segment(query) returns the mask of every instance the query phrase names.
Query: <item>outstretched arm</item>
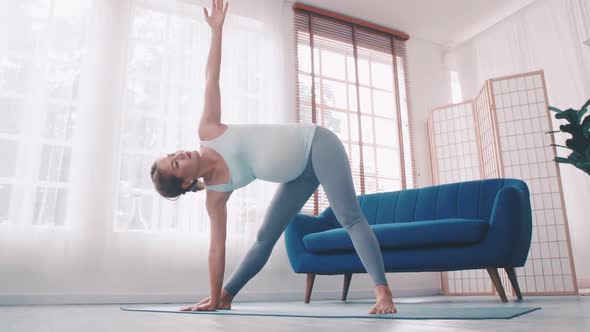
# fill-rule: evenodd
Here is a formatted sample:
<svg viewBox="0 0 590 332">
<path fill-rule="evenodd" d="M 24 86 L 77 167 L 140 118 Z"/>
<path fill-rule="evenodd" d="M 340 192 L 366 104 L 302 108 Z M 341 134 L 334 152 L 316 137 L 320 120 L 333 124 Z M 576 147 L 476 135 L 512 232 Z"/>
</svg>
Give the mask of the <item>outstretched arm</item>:
<svg viewBox="0 0 590 332">
<path fill-rule="evenodd" d="M 225 261 L 226 232 L 227 218 L 227 202 L 233 192 L 219 192 L 208 190 L 206 192 L 206 208 L 210 218 L 211 226 L 211 234 L 209 252 L 209 271 L 211 295 L 205 299 L 193 305 L 181 308 L 180 311 L 212 311 L 218 309 L 230 309 L 233 296 L 229 296 L 226 291 L 222 291 L 222 284 L 224 275 Z"/>
<path fill-rule="evenodd" d="M 228 6 L 227 2 L 224 9 L 223 0 L 212 0 L 212 11 L 210 15 L 205 7 L 204 10 L 205 19 L 211 28 L 211 41 L 206 70 L 206 80 L 204 108 L 199 125 L 199 135 L 202 140 L 212 131 L 216 131 L 221 124 L 221 103 L 219 83 L 222 46 L 222 33 L 223 25 Z"/>
<path fill-rule="evenodd" d="M 224 275 L 226 242 L 227 214 L 227 210 L 226 203 L 232 193 L 214 193 L 208 191 L 206 206 L 210 219 L 211 225 L 210 232 L 211 234 L 208 259 L 210 283 L 210 294 L 209 301 L 196 306 L 196 310 L 203 311 L 208 311 L 215 310 L 221 302 L 221 292 Z"/>
</svg>

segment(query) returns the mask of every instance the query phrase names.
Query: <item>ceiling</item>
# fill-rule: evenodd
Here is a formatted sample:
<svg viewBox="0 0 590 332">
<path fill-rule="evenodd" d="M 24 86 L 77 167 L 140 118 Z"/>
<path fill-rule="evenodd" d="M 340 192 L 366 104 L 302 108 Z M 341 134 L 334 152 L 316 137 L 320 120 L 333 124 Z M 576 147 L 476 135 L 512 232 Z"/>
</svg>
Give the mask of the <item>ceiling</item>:
<svg viewBox="0 0 590 332">
<path fill-rule="evenodd" d="M 533 2 L 536 0 L 300 0 L 299 2 L 329 10 L 368 21 L 391 28 L 403 31 L 413 37 L 433 42 L 449 48 L 456 46 L 462 43 Z M 292 3 L 296 0 L 287 0 Z"/>
</svg>

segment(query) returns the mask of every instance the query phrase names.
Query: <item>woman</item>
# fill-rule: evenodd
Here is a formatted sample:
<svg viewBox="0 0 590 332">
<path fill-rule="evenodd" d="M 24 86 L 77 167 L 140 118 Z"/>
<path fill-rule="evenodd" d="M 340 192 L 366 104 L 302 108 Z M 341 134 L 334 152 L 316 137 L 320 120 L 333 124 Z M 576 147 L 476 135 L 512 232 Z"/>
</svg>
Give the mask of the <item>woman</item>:
<svg viewBox="0 0 590 332">
<path fill-rule="evenodd" d="M 194 310 L 209 311 L 220 309 L 230 309 L 232 300 L 244 285 L 261 270 L 271 254 L 272 249 L 289 222 L 300 210 L 319 185 L 323 187 L 339 222 L 345 227 L 364 266 L 375 284 L 376 305 L 370 310 L 370 314 L 396 313 L 385 275 L 383 260 L 376 238 L 360 209 L 356 196 L 347 155 L 342 143 L 334 133 L 325 128 L 311 124 L 253 125 L 228 125 L 221 123 L 219 82 L 221 58 L 222 29 L 228 4 L 223 5 L 223 0 L 212 0 L 212 12 L 204 11 L 205 18 L 211 29 L 212 36 L 206 71 L 205 105 L 198 131 L 202 145 L 200 151 L 178 151 L 157 160 L 151 167 L 151 177 L 157 191 L 164 197 L 176 197 L 186 193 L 206 189 L 206 206 L 211 222 L 211 238 L 209 252 L 210 296 L 199 303 L 180 309 L 184 311 Z M 244 186 L 256 179 L 281 183 L 270 204 L 255 242 L 226 285 L 222 287 L 225 262 L 226 220 L 226 204 L 233 190 Z"/>
</svg>

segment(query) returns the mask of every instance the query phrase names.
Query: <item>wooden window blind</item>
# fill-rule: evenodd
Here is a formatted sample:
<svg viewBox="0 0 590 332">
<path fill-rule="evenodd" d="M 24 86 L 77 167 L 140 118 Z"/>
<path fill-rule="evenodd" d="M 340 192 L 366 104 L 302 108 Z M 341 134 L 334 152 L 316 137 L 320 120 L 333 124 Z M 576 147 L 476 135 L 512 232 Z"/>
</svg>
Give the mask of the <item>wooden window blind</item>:
<svg viewBox="0 0 590 332">
<path fill-rule="evenodd" d="M 409 95 L 410 82 L 408 78 L 406 44 L 407 34 L 306 5 L 295 3 L 294 7 L 294 21 L 297 92 L 297 110 L 298 122 L 313 123 L 329 128 L 339 136 L 347 150 L 357 195 L 413 188 L 416 182 L 416 175 L 413 148 L 412 119 Z M 324 193 L 320 187 L 303 208 L 302 213 L 317 214 L 330 205 Z"/>
</svg>

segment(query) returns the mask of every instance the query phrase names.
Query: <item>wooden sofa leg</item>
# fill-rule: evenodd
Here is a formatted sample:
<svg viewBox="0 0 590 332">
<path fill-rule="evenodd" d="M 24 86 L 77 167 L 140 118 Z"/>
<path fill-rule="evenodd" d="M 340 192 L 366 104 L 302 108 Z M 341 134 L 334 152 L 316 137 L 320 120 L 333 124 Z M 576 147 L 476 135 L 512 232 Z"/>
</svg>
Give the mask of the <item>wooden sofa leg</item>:
<svg viewBox="0 0 590 332">
<path fill-rule="evenodd" d="M 352 276 L 352 273 L 345 273 L 344 276 L 344 281 L 343 286 L 341 299 L 342 301 L 346 301 L 347 296 L 351 280 Z"/>
<path fill-rule="evenodd" d="M 487 270 L 491 278 L 495 288 L 499 294 L 501 298 L 502 302 L 508 302 L 503 286 L 501 282 L 499 274 L 496 268 L 490 267 L 488 267 Z"/>
<path fill-rule="evenodd" d="M 310 302 L 311 294 L 315 278 L 315 273 L 308 273 L 307 276 L 306 290 L 305 297 L 305 303 L 307 304 Z"/>
<path fill-rule="evenodd" d="M 518 283 L 516 274 L 515 269 L 514 267 L 506 267 L 505 270 L 510 280 L 512 287 L 514 290 L 518 299 L 522 301 L 522 296 Z"/>
</svg>

